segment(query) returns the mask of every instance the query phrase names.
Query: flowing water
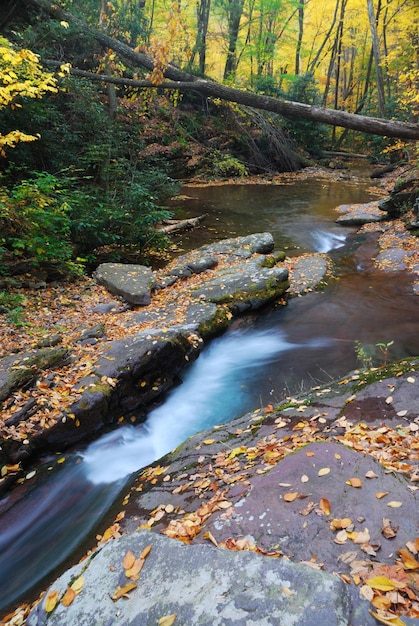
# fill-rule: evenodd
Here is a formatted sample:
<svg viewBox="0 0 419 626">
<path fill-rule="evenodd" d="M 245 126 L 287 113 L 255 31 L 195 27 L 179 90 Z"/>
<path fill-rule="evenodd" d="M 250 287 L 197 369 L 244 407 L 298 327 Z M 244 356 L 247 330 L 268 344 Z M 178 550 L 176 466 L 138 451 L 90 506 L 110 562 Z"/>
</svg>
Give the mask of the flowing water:
<svg viewBox="0 0 419 626">
<path fill-rule="evenodd" d="M 150 413 L 146 422 L 138 427 L 122 427 L 103 436 L 81 452 L 67 455 L 64 463 L 39 469 L 37 483 L 23 485 L 0 502 L 0 611 L 30 595 L 30 590 L 79 549 L 87 537 L 92 537 L 97 526 L 133 473 L 168 452 L 194 432 L 225 422 L 246 412 L 342 375 L 357 366 L 354 341 L 358 341 L 372 354 L 380 356 L 376 344 L 393 341 L 390 358 L 419 354 L 419 337 L 417 321 L 417 297 L 413 296 L 406 275 L 376 272 L 369 261 L 375 246 L 366 239 L 352 236 L 352 231 L 338 227 L 333 221 L 336 216 L 333 210 L 338 204 L 369 201 L 371 197 L 364 184 L 310 180 L 279 187 L 250 186 L 185 189 L 184 214 L 189 217 L 207 211 L 206 227 L 189 234 L 184 246 L 191 248 L 223 237 L 267 230 L 273 233 L 279 248 L 287 247 L 289 255 L 312 250 L 331 251 L 338 268 L 338 279 L 330 283 L 324 291 L 292 299 L 287 306 L 272 307 L 260 315 L 251 315 L 233 325 L 229 331 L 209 344 L 197 360 L 184 373 L 182 385 L 172 390 L 163 404 Z"/>
</svg>

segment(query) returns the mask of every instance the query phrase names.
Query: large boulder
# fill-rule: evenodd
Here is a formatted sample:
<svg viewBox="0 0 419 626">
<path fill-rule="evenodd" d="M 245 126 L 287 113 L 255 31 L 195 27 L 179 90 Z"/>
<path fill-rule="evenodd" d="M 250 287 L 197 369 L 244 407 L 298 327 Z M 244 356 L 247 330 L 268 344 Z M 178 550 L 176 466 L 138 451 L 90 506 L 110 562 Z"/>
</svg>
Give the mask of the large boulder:
<svg viewBox="0 0 419 626">
<path fill-rule="evenodd" d="M 368 613 L 366 601 L 360 602 L 354 611 L 351 601 L 351 588 L 336 577 L 283 559 L 268 558 L 249 552 L 235 552 L 220 550 L 210 545 L 187 546 L 177 541 L 143 530 L 108 543 L 90 559 L 72 568 L 53 584 L 43 601 L 32 612 L 25 623 L 29 626 L 66 626 L 71 623 L 80 626 L 103 626 L 109 624 L 129 626 L 157 626 L 162 618 L 172 616 L 173 623 L 183 626 L 216 626 L 256 624 L 263 626 L 282 624 L 289 626 L 323 626 L 374 625 L 375 621 Z M 136 583 L 127 577 L 123 564 L 124 557 L 129 552 L 138 557 L 149 545 L 151 549 Z M 69 606 L 60 601 L 52 612 L 46 612 L 49 595 L 57 591 L 58 601 L 62 600 L 68 587 L 83 576 L 82 589 Z M 115 600 L 115 592 L 131 582 L 131 588 L 125 596 Z"/>
<path fill-rule="evenodd" d="M 156 286 L 156 280 L 153 271 L 148 267 L 141 265 L 130 265 L 119 263 L 105 263 L 98 266 L 94 274 L 94 276 L 98 283 L 104 285 L 112 294 L 122 296 L 129 304 L 144 306 L 149 305 L 151 301 L 151 290 Z"/>
</svg>

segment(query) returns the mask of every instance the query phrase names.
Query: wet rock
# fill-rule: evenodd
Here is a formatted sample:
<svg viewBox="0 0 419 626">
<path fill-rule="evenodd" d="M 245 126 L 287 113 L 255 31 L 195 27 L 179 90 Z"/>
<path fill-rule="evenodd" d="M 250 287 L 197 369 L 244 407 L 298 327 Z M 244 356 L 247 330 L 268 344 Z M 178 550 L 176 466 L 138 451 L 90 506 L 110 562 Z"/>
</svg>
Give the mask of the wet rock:
<svg viewBox="0 0 419 626">
<path fill-rule="evenodd" d="M 325 278 L 328 270 L 328 265 L 327 258 L 318 254 L 316 255 L 308 255 L 300 257 L 296 259 L 293 266 L 292 277 L 289 293 L 292 295 L 299 295 L 318 287 Z"/>
<path fill-rule="evenodd" d="M 351 206 L 345 205 L 341 205 L 337 210 L 342 212 L 346 210 L 347 212 L 343 215 L 335 220 L 335 222 L 343 226 L 358 226 L 369 223 L 383 221 L 386 217 L 379 208 L 376 200 L 368 203 Z"/>
<path fill-rule="evenodd" d="M 51 588 L 62 597 L 70 583 L 80 576 L 84 576 L 83 589 L 70 606 L 58 605 L 52 613 L 45 612 L 45 600 L 32 610 L 26 626 L 66 626 L 71 623 L 80 626 L 103 626 L 109 624 L 155 626 L 163 616 L 176 614 L 176 623 L 183 625 L 218 626 L 233 626 L 284 624 L 290 626 L 374 626 L 375 620 L 368 614 L 368 603 L 360 598 L 356 606 L 351 602 L 351 588 L 336 577 L 284 559 L 271 559 L 247 552 L 233 552 L 208 545 L 189 546 L 144 530 L 108 543 L 88 561 L 75 566 L 54 583 Z M 152 546 L 135 588 L 126 597 L 113 602 L 112 597 L 116 589 L 131 581 L 125 577 L 122 561 L 129 549 L 137 557 L 148 545 Z"/>
<path fill-rule="evenodd" d="M 151 303 L 151 290 L 156 286 L 156 280 L 151 269 L 141 265 L 130 265 L 119 263 L 104 263 L 99 266 L 94 273 L 94 277 L 98 283 L 105 286 L 111 293 L 121 296 L 128 302 L 132 304 L 145 306 Z"/>
<path fill-rule="evenodd" d="M 59 364 L 62 364 L 69 355 L 68 349 L 64 347 L 49 347 L 22 353 L 7 356 L 0 360 L 0 402 L 8 398 L 13 391 L 35 380 L 39 373 L 44 370 Z"/>
</svg>

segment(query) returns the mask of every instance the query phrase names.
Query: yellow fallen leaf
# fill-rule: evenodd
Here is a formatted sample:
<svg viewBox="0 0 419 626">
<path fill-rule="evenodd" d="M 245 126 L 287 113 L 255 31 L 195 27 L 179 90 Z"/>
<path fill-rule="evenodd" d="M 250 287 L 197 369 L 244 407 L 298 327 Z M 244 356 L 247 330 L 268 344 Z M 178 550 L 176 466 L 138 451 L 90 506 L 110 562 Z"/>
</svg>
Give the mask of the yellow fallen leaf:
<svg viewBox="0 0 419 626">
<path fill-rule="evenodd" d="M 388 495 L 389 492 L 376 492 L 375 496 L 377 499 L 381 499 L 387 495 Z"/>
<path fill-rule="evenodd" d="M 243 454 L 247 452 L 247 447 L 245 446 L 241 446 L 233 449 L 228 456 L 229 459 L 232 459 L 241 454 Z"/>
<path fill-rule="evenodd" d="M 215 439 L 207 439 L 202 441 L 203 444 L 208 445 L 213 444 L 215 441 Z"/>
<path fill-rule="evenodd" d="M 73 591 L 78 595 L 83 587 L 85 579 L 84 576 L 79 576 L 70 586 Z"/>
<path fill-rule="evenodd" d="M 341 455 L 339 453 L 335 453 L 334 456 L 337 460 L 340 460 L 341 459 Z"/>
<path fill-rule="evenodd" d="M 399 617 L 395 616 L 384 616 L 371 610 L 370 609 L 370 614 L 379 622 L 385 625 L 386 626 L 405 626 L 405 622 L 402 621 Z"/>
<path fill-rule="evenodd" d="M 393 581 L 391 581 L 387 576 L 379 575 L 365 581 L 365 584 L 374 589 L 382 591 L 388 591 L 392 590 L 396 588 L 396 586 Z"/>
<path fill-rule="evenodd" d="M 281 590 L 284 594 L 289 596 L 294 595 L 294 592 L 288 587 L 283 586 L 282 588 L 281 586 Z"/>
<path fill-rule="evenodd" d="M 166 505 L 164 509 L 166 513 L 171 513 L 173 512 L 175 508 L 174 505 L 170 504 L 169 504 L 167 505 Z"/>
<path fill-rule="evenodd" d="M 410 570 L 412 570 L 419 569 L 419 563 L 408 550 L 404 549 L 399 549 L 398 552 L 402 560 L 404 568 Z"/>
<path fill-rule="evenodd" d="M 368 529 L 365 529 L 364 531 L 348 533 L 348 537 L 356 544 L 361 545 L 370 541 L 370 535 Z"/>
<path fill-rule="evenodd" d="M 61 600 L 61 603 L 66 607 L 70 606 L 74 600 L 76 596 L 76 594 L 72 588 L 68 587 L 64 595 Z"/>
<path fill-rule="evenodd" d="M 177 614 L 175 613 L 173 614 L 161 617 L 158 621 L 158 626 L 172 626 L 177 618 Z"/>
<path fill-rule="evenodd" d="M 391 501 L 387 503 L 387 507 L 388 506 L 392 508 L 399 508 L 404 504 L 400 501 Z"/>
<path fill-rule="evenodd" d="M 285 494 L 284 495 L 284 501 L 288 502 L 292 502 L 297 498 L 298 492 L 289 492 Z"/>
<path fill-rule="evenodd" d="M 129 583 L 128 583 L 122 587 L 118 586 L 115 591 L 111 598 L 114 601 L 116 601 L 123 597 L 129 597 L 127 594 L 138 586 L 136 584 L 132 582 Z"/>
<path fill-rule="evenodd" d="M 322 468 L 318 471 L 318 476 L 324 476 L 330 473 L 330 468 L 326 467 Z"/>
<path fill-rule="evenodd" d="M 45 605 L 45 611 L 49 613 L 53 611 L 57 604 L 59 593 L 59 591 L 52 591 L 47 595 Z"/>
</svg>

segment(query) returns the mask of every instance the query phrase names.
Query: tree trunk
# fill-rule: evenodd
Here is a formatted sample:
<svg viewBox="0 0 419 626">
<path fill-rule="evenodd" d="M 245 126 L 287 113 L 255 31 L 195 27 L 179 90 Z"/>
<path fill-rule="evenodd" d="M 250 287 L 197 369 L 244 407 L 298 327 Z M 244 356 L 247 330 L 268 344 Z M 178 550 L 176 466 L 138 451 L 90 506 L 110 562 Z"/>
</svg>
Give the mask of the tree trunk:
<svg viewBox="0 0 419 626">
<path fill-rule="evenodd" d="M 304 0 L 300 0 L 298 8 L 298 39 L 296 48 L 295 65 L 295 75 L 299 76 L 300 70 L 300 58 L 302 45 L 304 25 Z"/>
<path fill-rule="evenodd" d="M 372 39 L 372 45 L 374 61 L 376 73 L 377 88 L 378 106 L 379 112 L 381 116 L 385 116 L 385 106 L 384 83 L 381 65 L 381 58 L 377 28 L 377 19 L 374 13 L 373 0 L 367 0 L 368 15 Z M 377 8 L 377 17 L 379 13 Z M 379 7 L 382 5 L 379 2 Z"/>
<path fill-rule="evenodd" d="M 240 23 L 243 11 L 244 4 L 244 0 L 227 0 L 227 13 L 229 36 L 228 50 L 224 73 L 224 79 L 228 79 L 230 76 L 234 78 L 237 67 L 237 45 Z"/>
<path fill-rule="evenodd" d="M 189 91 L 196 91 L 206 96 L 213 97 L 259 109 L 270 111 L 294 119 L 301 119 L 349 128 L 367 133 L 409 139 L 419 139 L 419 128 L 418 124 L 368 117 L 324 108 L 257 94 L 225 86 L 213 81 L 200 79 L 169 65 L 164 74 L 172 81 L 156 86 L 161 89 L 176 89 L 182 92 Z M 154 63 L 152 59 L 143 53 L 138 53 L 122 42 L 115 40 L 103 33 L 95 30 L 55 5 L 51 5 L 48 0 L 23 0 L 28 4 L 43 8 L 51 15 L 57 19 L 64 20 L 78 24 L 82 31 L 93 36 L 100 42 L 104 43 L 133 64 L 142 66 L 149 70 L 153 69 Z M 97 81 L 145 88 L 156 87 L 149 81 L 136 81 L 115 77 L 101 76 L 91 72 L 75 72 Z"/>
</svg>

